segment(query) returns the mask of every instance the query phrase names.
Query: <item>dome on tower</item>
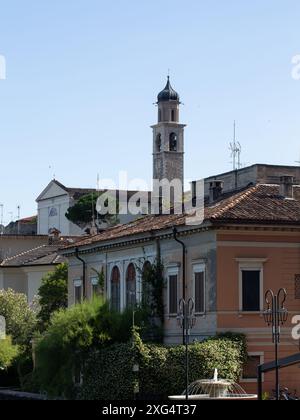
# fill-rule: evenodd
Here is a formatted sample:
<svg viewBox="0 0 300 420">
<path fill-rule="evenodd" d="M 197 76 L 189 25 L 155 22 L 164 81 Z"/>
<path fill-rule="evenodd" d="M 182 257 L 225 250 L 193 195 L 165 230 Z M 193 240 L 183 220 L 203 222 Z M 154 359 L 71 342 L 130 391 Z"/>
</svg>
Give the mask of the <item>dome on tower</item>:
<svg viewBox="0 0 300 420">
<path fill-rule="evenodd" d="M 159 102 L 170 101 L 180 101 L 180 97 L 178 93 L 172 88 L 170 81 L 170 77 L 168 75 L 168 80 L 166 86 L 163 91 L 160 92 L 158 96 L 158 104 Z"/>
</svg>

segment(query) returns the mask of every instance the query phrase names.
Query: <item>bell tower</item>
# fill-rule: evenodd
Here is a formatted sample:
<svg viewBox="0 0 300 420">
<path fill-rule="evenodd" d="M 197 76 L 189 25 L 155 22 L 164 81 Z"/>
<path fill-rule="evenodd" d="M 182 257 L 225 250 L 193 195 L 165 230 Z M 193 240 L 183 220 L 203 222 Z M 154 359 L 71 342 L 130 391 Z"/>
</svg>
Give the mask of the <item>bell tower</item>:
<svg viewBox="0 0 300 420">
<path fill-rule="evenodd" d="M 184 131 L 185 125 L 179 123 L 180 101 L 179 95 L 172 87 L 168 76 L 166 87 L 159 94 L 157 99 L 158 115 L 158 121 L 156 125 L 152 126 L 153 132 L 153 179 L 161 181 L 164 180 L 171 182 L 175 180 L 180 180 L 183 186 L 184 178 Z"/>
</svg>

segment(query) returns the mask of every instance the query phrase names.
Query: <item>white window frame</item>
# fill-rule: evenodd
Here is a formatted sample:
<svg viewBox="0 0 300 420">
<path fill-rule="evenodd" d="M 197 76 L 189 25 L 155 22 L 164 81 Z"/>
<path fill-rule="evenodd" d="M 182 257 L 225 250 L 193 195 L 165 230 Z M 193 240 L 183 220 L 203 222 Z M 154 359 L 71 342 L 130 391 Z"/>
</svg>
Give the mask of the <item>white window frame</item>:
<svg viewBox="0 0 300 420">
<path fill-rule="evenodd" d="M 169 266 L 167 269 L 167 308 L 168 316 L 171 318 L 177 317 L 178 313 L 170 313 L 170 277 L 175 276 L 177 276 L 177 305 L 179 305 L 179 281 L 180 269 L 180 265 L 175 265 L 173 266 Z"/>
<path fill-rule="evenodd" d="M 99 285 L 99 281 L 97 277 L 95 276 L 91 276 L 90 279 L 91 291 L 91 295 L 92 299 L 94 297 L 93 288 L 94 286 L 98 286 Z"/>
<path fill-rule="evenodd" d="M 206 264 L 204 263 L 197 263 L 193 265 L 193 298 L 195 303 L 196 301 L 196 290 L 195 275 L 198 273 L 203 273 L 204 275 L 203 282 L 204 280 L 203 295 L 203 304 L 204 312 L 195 312 L 195 315 L 200 316 L 201 316 L 205 315 L 206 311 Z"/>
<path fill-rule="evenodd" d="M 260 365 L 264 364 L 265 356 L 264 352 L 249 352 L 248 355 L 248 357 L 259 356 L 260 358 Z M 257 378 L 243 378 L 243 371 L 240 380 L 241 383 L 257 383 Z M 264 375 L 263 373 L 262 381 L 264 382 Z"/>
<path fill-rule="evenodd" d="M 80 279 L 76 279 L 73 281 L 74 297 L 74 304 L 78 303 L 76 301 L 76 288 L 81 288 L 81 299 L 82 301 L 83 291 L 82 289 L 83 285 L 83 281 Z"/>
<path fill-rule="evenodd" d="M 239 264 L 239 311 L 244 314 L 256 314 L 262 312 L 264 309 L 264 262 L 267 260 L 247 259 L 238 260 Z M 244 311 L 243 308 L 243 271 L 260 271 L 260 307 L 259 311 Z"/>
</svg>

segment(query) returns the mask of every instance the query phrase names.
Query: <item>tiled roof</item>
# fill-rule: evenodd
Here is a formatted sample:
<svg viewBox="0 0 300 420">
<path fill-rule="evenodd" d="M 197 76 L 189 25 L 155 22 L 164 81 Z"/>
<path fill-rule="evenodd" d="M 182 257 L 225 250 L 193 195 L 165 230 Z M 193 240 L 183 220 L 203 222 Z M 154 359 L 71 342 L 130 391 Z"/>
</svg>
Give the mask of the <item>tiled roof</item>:
<svg viewBox="0 0 300 420">
<path fill-rule="evenodd" d="M 62 244 L 56 244 L 54 245 L 43 245 L 33 249 L 24 252 L 12 257 L 5 259 L 0 265 L 0 267 L 11 267 L 28 266 L 47 265 L 58 264 L 64 262 L 64 258 L 57 253 Z"/>
<path fill-rule="evenodd" d="M 76 200 L 77 200 L 86 195 L 94 193 L 96 194 L 108 192 L 113 194 L 116 193 L 118 194 L 127 193 L 128 198 L 130 198 L 135 194 L 138 192 L 146 198 L 147 198 L 148 195 L 150 200 L 150 193 L 147 191 L 134 191 L 112 190 L 105 190 L 105 189 L 98 191 L 100 190 L 89 188 L 73 188 L 67 187 L 58 181 L 56 180 L 52 182 L 54 182 L 63 189 L 70 194 L 70 196 Z"/>
<path fill-rule="evenodd" d="M 287 199 L 280 195 L 280 187 L 276 185 L 259 184 L 243 191 L 229 198 L 222 200 L 206 209 L 206 218 L 212 221 L 247 223 L 255 223 L 300 224 L 300 188 L 295 187 L 295 199 Z"/>
<path fill-rule="evenodd" d="M 300 225 L 300 187 L 295 189 L 296 194 L 294 199 L 286 199 L 280 195 L 280 189 L 278 185 L 271 185 L 259 184 L 243 190 L 220 199 L 219 201 L 211 205 L 208 204 L 205 208 L 205 221 L 213 223 L 242 223 L 246 224 L 250 223 L 265 224 L 275 223 L 276 224 Z M 169 229 L 175 226 L 184 226 L 186 221 L 185 215 L 162 215 L 158 216 L 146 216 L 131 223 L 124 225 L 120 225 L 109 229 L 98 235 L 89 237 L 77 242 L 76 247 L 86 246 L 102 242 L 129 237 L 135 235 L 144 234 Z M 74 249 L 74 245 L 65 247 Z"/>
<path fill-rule="evenodd" d="M 24 218 L 17 221 L 18 222 L 23 224 L 28 223 L 33 223 L 37 222 L 37 216 L 32 216 L 30 217 Z"/>
<path fill-rule="evenodd" d="M 77 241 L 76 247 L 88 245 L 99 242 L 107 241 L 116 239 L 121 238 L 125 238 L 129 236 L 141 234 L 149 234 L 156 231 L 171 228 L 174 226 L 184 225 L 186 217 L 183 215 L 180 216 L 176 215 L 163 215 L 161 216 L 146 216 L 128 224 L 120 225 L 110 228 L 106 230 L 102 233 L 97 235 L 88 237 L 81 241 Z M 66 248 L 74 248 L 74 245 L 65 247 Z"/>
</svg>

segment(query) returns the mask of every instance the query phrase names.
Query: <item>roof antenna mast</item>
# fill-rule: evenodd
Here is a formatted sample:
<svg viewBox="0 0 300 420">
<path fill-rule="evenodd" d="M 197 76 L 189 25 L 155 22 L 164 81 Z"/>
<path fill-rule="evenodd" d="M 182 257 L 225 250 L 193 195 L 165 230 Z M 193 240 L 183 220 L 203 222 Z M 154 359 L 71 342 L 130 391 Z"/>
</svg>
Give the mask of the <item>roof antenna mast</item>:
<svg viewBox="0 0 300 420">
<path fill-rule="evenodd" d="M 3 235 L 4 233 L 4 224 L 3 226 L 4 222 L 3 220 L 4 214 L 4 204 L 0 204 L 0 227 L 1 231 L 0 234 Z"/>
<path fill-rule="evenodd" d="M 231 156 L 233 159 L 233 170 L 235 171 L 239 169 L 241 169 L 241 156 L 242 148 L 240 143 L 238 141 L 237 143 L 236 134 L 236 121 L 234 121 L 234 125 L 233 142 L 230 143 Z"/>
</svg>

